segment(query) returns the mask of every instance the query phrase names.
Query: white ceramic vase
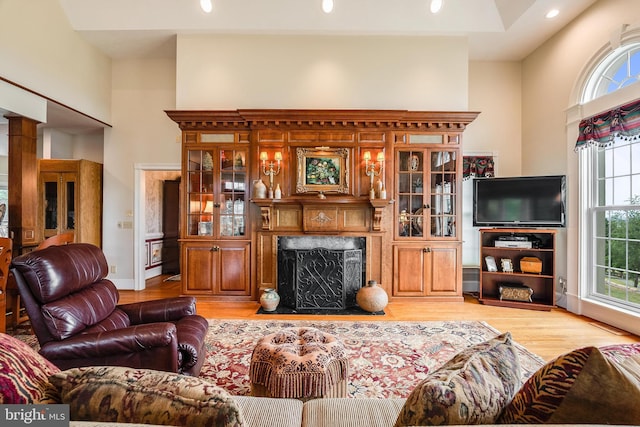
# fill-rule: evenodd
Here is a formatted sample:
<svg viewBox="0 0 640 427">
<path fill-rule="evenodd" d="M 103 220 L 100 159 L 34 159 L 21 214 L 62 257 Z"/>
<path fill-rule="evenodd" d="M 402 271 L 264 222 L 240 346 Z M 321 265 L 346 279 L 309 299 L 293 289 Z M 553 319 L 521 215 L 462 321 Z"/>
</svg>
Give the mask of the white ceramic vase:
<svg viewBox="0 0 640 427">
<path fill-rule="evenodd" d="M 280 301 L 280 297 L 274 288 L 266 288 L 260 298 L 260 303 L 262 307 L 265 312 L 270 312 L 275 311 Z"/>
<path fill-rule="evenodd" d="M 377 285 L 376 280 L 370 280 L 367 284 L 358 291 L 356 295 L 356 302 L 362 309 L 368 312 L 378 312 L 383 310 L 388 305 L 388 296 L 385 290 Z"/>
<path fill-rule="evenodd" d="M 266 198 L 267 194 L 267 190 L 266 186 L 261 179 L 254 181 L 253 190 L 253 197 L 256 198 Z"/>
</svg>

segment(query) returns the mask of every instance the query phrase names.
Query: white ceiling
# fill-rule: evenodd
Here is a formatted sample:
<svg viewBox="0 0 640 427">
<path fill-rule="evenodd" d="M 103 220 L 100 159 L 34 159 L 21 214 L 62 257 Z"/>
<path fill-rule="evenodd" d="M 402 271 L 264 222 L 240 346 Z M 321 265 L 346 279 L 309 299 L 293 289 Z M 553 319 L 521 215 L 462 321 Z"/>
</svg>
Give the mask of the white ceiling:
<svg viewBox="0 0 640 427">
<path fill-rule="evenodd" d="M 353 36 L 463 36 L 468 38 L 470 60 L 491 61 L 520 61 L 586 9 L 597 0 L 445 0 L 442 10 L 435 15 L 429 12 L 430 0 L 334 0 L 335 6 L 331 15 L 321 11 L 321 0 L 212 0 L 215 9 L 209 15 L 200 10 L 199 0 L 58 0 L 67 16 L 73 29 L 89 42 L 114 59 L 150 56 L 175 57 L 176 35 L 183 33 L 218 34 L 346 35 Z M 55 128 L 68 133 L 84 133 L 105 126 L 81 115 L 49 102 L 47 123 L 40 126 Z M 545 14 L 554 7 L 561 13 L 554 19 L 545 19 Z"/>
<path fill-rule="evenodd" d="M 197 0 L 59 0 L 73 28 L 89 41 L 114 59 L 149 54 L 175 54 L 174 35 L 182 33 L 240 34 L 302 34 L 325 35 L 468 36 L 470 60 L 521 60 L 597 0 L 445 0 L 442 10 L 435 15 L 429 12 L 430 0 L 334 0 L 335 6 L 331 15 L 321 11 L 321 0 L 212 0 L 215 9 L 209 15 L 202 11 Z M 554 19 L 546 19 L 545 14 L 554 7 L 561 13 Z"/>
</svg>

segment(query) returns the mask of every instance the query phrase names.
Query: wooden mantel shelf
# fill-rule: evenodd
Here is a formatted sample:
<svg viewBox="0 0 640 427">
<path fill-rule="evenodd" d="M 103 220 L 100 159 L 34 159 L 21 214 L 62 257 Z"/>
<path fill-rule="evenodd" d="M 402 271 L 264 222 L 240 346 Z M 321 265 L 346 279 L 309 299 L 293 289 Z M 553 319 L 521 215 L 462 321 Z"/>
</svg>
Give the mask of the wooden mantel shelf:
<svg viewBox="0 0 640 427">
<path fill-rule="evenodd" d="M 323 199 L 319 197 L 290 197 L 283 199 L 272 199 L 268 198 L 260 199 L 253 199 L 250 201 L 261 208 L 262 230 L 271 230 L 273 226 L 272 220 L 274 207 L 283 206 L 300 206 L 303 211 L 305 207 L 324 207 L 328 209 L 347 206 L 358 206 L 362 207 L 369 206 L 373 209 L 371 231 L 381 231 L 381 224 L 383 209 L 394 201 L 390 199 L 369 199 L 347 198 L 342 197 L 338 198 L 334 198 L 330 197 Z"/>
</svg>

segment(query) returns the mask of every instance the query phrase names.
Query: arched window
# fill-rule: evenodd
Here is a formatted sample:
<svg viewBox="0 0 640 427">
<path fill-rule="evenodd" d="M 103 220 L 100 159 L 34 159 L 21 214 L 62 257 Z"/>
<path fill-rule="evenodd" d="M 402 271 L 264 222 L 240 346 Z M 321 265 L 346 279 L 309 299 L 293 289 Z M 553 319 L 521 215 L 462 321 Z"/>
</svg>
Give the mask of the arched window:
<svg viewBox="0 0 640 427">
<path fill-rule="evenodd" d="M 582 120 L 580 128 L 580 136 L 576 148 L 585 148 L 589 151 L 581 158 L 583 173 L 581 184 L 592 190 L 584 204 L 588 219 L 583 230 L 589 245 L 586 258 L 581 260 L 587 279 L 583 295 L 613 307 L 620 307 L 640 314 L 640 102 L 636 99 L 628 99 L 624 105 L 612 105 L 610 110 Z M 585 104 L 604 95 L 617 91 L 626 86 L 637 84 L 640 79 L 640 43 L 637 39 L 617 48 L 607 55 L 595 66 L 584 86 L 581 103 Z"/>
<path fill-rule="evenodd" d="M 640 42 L 625 45 L 618 48 L 613 51 L 603 59 L 593 71 L 587 82 L 582 98 L 581 103 L 585 103 L 604 95 L 615 91 L 623 87 L 627 86 L 640 80 Z"/>
</svg>

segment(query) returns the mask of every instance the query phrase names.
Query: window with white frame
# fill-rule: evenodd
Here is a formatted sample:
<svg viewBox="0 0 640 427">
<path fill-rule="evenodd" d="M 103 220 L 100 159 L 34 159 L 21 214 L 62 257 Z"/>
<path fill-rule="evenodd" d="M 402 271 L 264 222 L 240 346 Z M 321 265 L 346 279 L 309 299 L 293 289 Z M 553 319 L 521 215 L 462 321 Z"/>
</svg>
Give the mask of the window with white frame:
<svg viewBox="0 0 640 427">
<path fill-rule="evenodd" d="M 587 296 L 605 303 L 640 313 L 640 100 L 632 101 L 624 106 L 616 106 L 611 110 L 581 121 L 578 148 L 585 148 L 589 151 L 584 162 L 590 182 L 585 184 L 592 188 L 588 205 L 588 225 L 587 236 L 590 243 L 589 259 L 584 263 L 590 267 Z M 620 47 L 604 58 L 594 70 L 585 87 L 582 102 L 587 102 L 631 84 L 637 84 L 640 77 L 640 42 Z"/>
<path fill-rule="evenodd" d="M 590 292 L 591 296 L 634 310 L 640 311 L 640 291 L 638 284 L 640 277 L 640 138 L 633 140 L 618 140 L 610 146 L 592 149 L 594 152 L 596 169 L 593 174 L 596 185 L 593 205 L 590 212 L 593 223 L 592 231 L 593 253 L 593 278 Z"/>
<path fill-rule="evenodd" d="M 601 61 L 595 68 L 587 82 L 582 98 L 583 103 L 588 102 L 599 97 L 618 90 L 624 87 L 639 81 L 640 77 L 640 42 L 637 42 L 624 45 L 614 50 Z"/>
</svg>

